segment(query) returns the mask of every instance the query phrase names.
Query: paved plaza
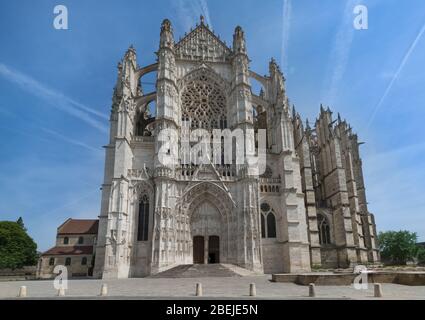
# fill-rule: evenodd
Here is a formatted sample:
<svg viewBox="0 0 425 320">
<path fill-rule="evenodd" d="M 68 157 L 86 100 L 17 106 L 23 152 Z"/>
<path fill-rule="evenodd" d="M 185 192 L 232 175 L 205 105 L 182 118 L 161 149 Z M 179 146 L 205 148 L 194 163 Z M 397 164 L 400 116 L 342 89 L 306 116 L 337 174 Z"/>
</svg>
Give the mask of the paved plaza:
<svg viewBox="0 0 425 320">
<path fill-rule="evenodd" d="M 196 283 L 202 283 L 203 291 L 203 299 L 252 299 L 249 295 L 249 283 L 256 283 L 257 299 L 313 299 L 308 297 L 308 287 L 289 283 L 275 283 L 270 281 L 271 275 L 261 276 L 231 277 L 189 278 L 179 278 L 175 279 L 165 278 L 139 278 L 116 280 L 93 280 L 89 279 L 81 280 L 69 280 L 65 297 L 59 297 L 63 299 L 75 298 L 82 299 L 202 299 L 195 296 Z M 20 286 L 27 286 L 27 298 L 57 298 L 57 292 L 54 288 L 52 280 L 41 280 L 39 281 L 14 281 L 0 282 L 0 299 L 16 298 L 19 290 Z M 373 297 L 373 284 L 370 284 L 367 290 L 357 290 L 350 286 L 316 286 L 316 299 L 381 299 Z M 382 284 L 384 299 L 425 299 L 425 286 L 408 286 L 393 284 Z M 108 290 L 108 297 L 99 297 L 100 289 L 103 283 L 107 284 Z"/>
</svg>

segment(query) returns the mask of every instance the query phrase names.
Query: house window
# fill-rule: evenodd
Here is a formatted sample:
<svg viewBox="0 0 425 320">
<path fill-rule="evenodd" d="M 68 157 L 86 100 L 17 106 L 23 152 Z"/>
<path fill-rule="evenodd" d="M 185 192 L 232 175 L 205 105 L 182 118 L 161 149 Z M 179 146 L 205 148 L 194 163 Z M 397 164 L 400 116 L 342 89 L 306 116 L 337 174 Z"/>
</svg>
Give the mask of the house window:
<svg viewBox="0 0 425 320">
<path fill-rule="evenodd" d="M 51 257 L 49 260 L 49 266 L 53 266 L 55 263 L 55 258 Z"/>
<path fill-rule="evenodd" d="M 317 216 L 318 224 L 319 236 L 319 240 L 320 244 L 331 244 L 330 229 L 329 223 L 328 222 L 325 216 L 321 214 L 318 214 Z"/>
<path fill-rule="evenodd" d="M 84 242 L 84 237 L 80 236 L 78 239 L 78 244 L 83 244 Z"/>
<path fill-rule="evenodd" d="M 261 230 L 262 238 L 275 238 L 277 237 L 276 232 L 276 220 L 274 210 L 272 209 L 268 203 L 262 203 L 260 207 L 261 209 Z"/>
<path fill-rule="evenodd" d="M 65 260 L 65 266 L 67 266 L 71 265 L 71 258 L 69 257 L 68 256 Z"/>
<path fill-rule="evenodd" d="M 147 241 L 148 239 L 149 214 L 149 200 L 147 195 L 143 195 L 139 203 L 138 227 L 138 231 L 137 240 L 140 241 Z"/>
<path fill-rule="evenodd" d="M 81 265 L 87 265 L 87 257 L 83 257 L 81 261 Z"/>
<path fill-rule="evenodd" d="M 68 244 L 69 242 L 69 238 L 68 237 L 64 237 L 63 242 L 64 244 Z"/>
</svg>

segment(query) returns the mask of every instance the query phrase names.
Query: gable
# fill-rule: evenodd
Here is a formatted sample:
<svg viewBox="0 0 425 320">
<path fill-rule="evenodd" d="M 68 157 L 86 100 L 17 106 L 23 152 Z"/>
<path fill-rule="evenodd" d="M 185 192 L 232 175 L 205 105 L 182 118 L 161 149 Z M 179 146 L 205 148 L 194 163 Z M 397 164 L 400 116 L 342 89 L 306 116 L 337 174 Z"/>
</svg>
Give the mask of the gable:
<svg viewBox="0 0 425 320">
<path fill-rule="evenodd" d="M 216 35 L 203 24 L 201 24 L 188 34 L 175 45 L 175 50 L 176 58 L 187 60 L 200 60 L 214 62 L 224 62 L 228 60 L 232 52 Z"/>
</svg>

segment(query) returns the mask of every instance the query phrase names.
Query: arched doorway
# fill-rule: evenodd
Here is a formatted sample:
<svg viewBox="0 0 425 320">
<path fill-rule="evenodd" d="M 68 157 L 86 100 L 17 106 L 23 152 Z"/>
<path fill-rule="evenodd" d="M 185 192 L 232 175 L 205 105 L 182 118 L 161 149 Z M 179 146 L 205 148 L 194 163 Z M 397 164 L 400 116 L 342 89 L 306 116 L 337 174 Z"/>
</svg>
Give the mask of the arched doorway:
<svg viewBox="0 0 425 320">
<path fill-rule="evenodd" d="M 193 237 L 193 263 L 197 264 L 218 263 L 220 262 L 220 239 L 222 224 L 222 217 L 215 205 L 208 201 L 206 201 L 199 204 L 194 211 L 193 215 L 191 217 L 191 229 Z"/>
<path fill-rule="evenodd" d="M 202 236 L 194 236 L 193 241 L 193 263 L 196 264 L 203 264 L 204 262 L 204 237 Z"/>
<path fill-rule="evenodd" d="M 220 247 L 219 236 L 216 236 L 212 235 L 214 236 L 209 236 L 208 245 L 208 263 L 214 264 L 215 263 L 219 263 L 220 261 Z"/>
</svg>

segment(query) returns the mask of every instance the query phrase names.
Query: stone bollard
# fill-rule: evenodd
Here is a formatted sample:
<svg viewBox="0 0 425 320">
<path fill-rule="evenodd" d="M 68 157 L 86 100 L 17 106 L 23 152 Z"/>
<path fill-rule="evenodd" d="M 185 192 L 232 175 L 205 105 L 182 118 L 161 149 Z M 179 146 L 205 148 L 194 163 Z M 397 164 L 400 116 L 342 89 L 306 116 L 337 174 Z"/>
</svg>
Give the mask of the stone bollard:
<svg viewBox="0 0 425 320">
<path fill-rule="evenodd" d="M 255 283 L 251 283 L 249 287 L 249 296 L 256 296 L 256 288 Z"/>
<path fill-rule="evenodd" d="M 58 289 L 57 296 L 65 296 L 65 289 L 61 287 L 61 288 Z"/>
<path fill-rule="evenodd" d="M 106 284 L 102 284 L 100 294 L 100 296 L 107 296 L 108 292 L 107 286 Z"/>
<path fill-rule="evenodd" d="M 315 284 L 314 283 L 310 283 L 309 286 L 309 297 L 316 297 L 315 286 Z"/>
<path fill-rule="evenodd" d="M 380 298 L 383 297 L 382 286 L 380 283 L 375 283 L 374 286 L 374 297 Z"/>
<path fill-rule="evenodd" d="M 202 296 L 203 294 L 202 285 L 201 283 L 197 283 L 196 286 L 196 296 Z"/>
<path fill-rule="evenodd" d="M 21 286 L 19 290 L 18 297 L 22 298 L 27 297 L 27 287 L 25 286 Z"/>
</svg>

